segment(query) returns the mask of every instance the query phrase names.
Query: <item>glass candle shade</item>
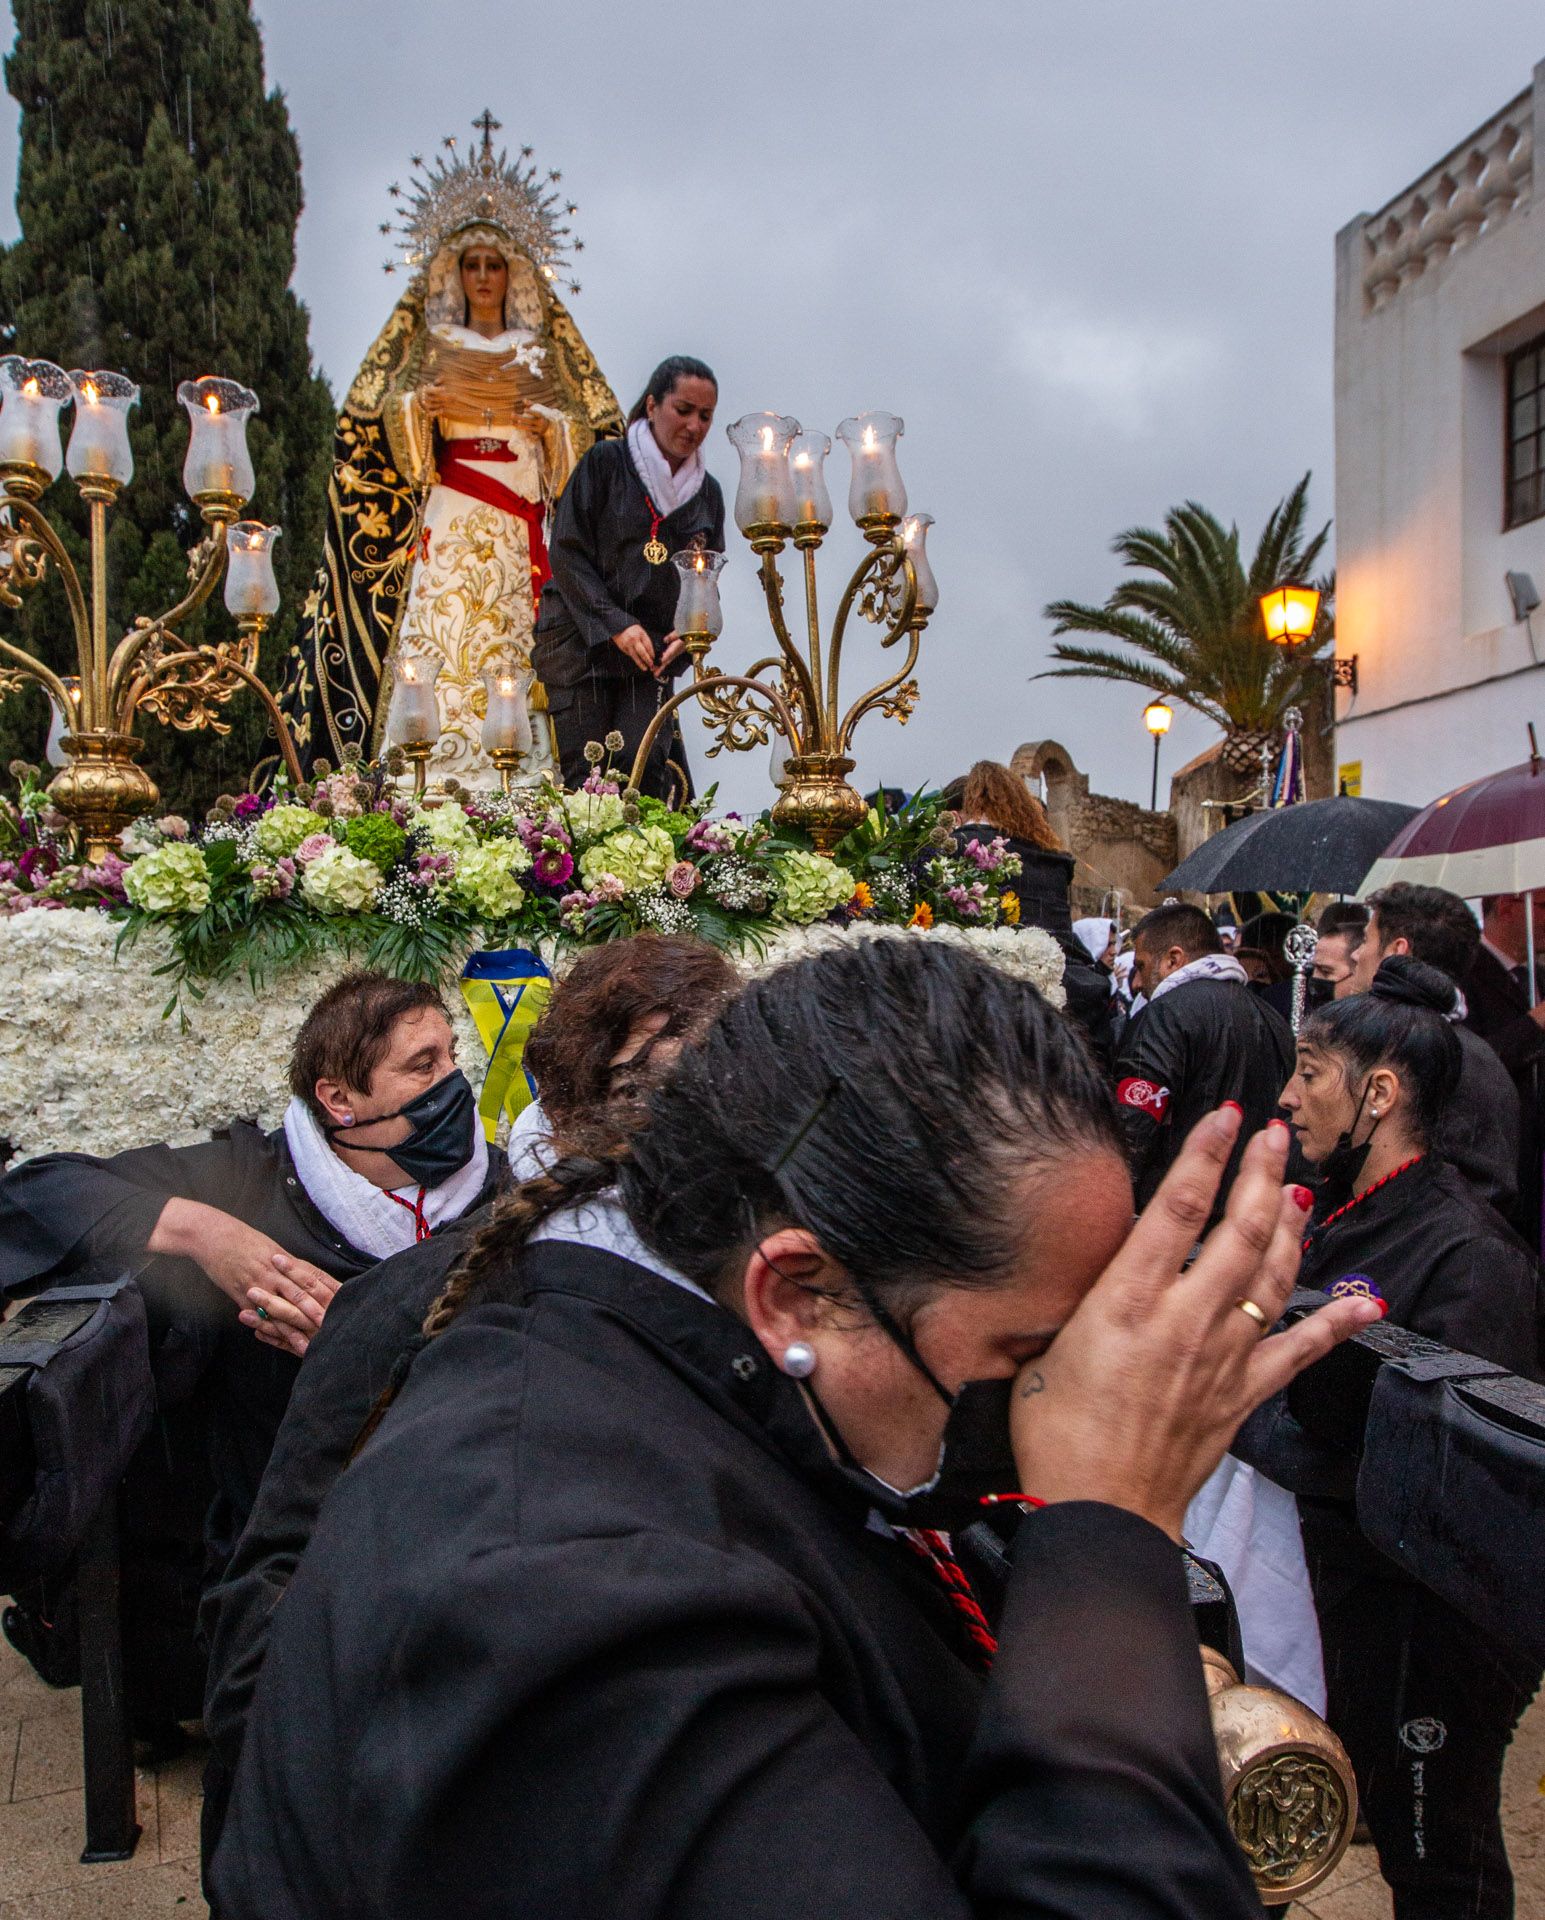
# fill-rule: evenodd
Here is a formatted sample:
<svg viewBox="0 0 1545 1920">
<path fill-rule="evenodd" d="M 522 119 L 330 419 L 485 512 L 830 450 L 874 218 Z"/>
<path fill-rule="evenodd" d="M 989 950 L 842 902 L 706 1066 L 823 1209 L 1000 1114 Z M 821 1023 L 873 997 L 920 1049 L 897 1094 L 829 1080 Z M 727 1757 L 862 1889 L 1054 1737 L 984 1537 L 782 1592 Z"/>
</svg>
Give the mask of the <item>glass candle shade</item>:
<svg viewBox="0 0 1545 1920">
<path fill-rule="evenodd" d="M 726 554 L 700 549 L 689 549 L 673 555 L 672 560 L 680 575 L 680 588 L 674 618 L 674 629 L 683 640 L 699 636 L 715 639 L 722 632 L 723 620 L 717 577 L 726 561 Z"/>
<path fill-rule="evenodd" d="M 850 451 L 852 466 L 849 494 L 849 511 L 856 523 L 877 515 L 902 517 L 906 513 L 907 497 L 897 464 L 895 443 L 905 429 L 902 418 L 885 412 L 869 412 L 843 420 L 836 433 Z"/>
<path fill-rule="evenodd" d="M 69 763 L 69 756 L 61 745 L 64 734 L 75 734 L 79 730 L 81 682 L 77 676 L 65 676 L 63 683 L 70 697 L 68 712 L 49 695 L 50 723 L 45 746 L 45 760 L 50 766 L 62 768 Z"/>
<path fill-rule="evenodd" d="M 402 746 L 431 746 L 439 739 L 440 725 L 435 683 L 441 667 L 441 661 L 399 653 L 393 665 L 394 683 L 388 723 L 389 741 Z"/>
<path fill-rule="evenodd" d="M 771 783 L 780 790 L 788 783 L 788 762 L 792 749 L 782 734 L 774 730 L 772 735 L 769 772 Z"/>
<path fill-rule="evenodd" d="M 271 617 L 280 607 L 280 595 L 273 567 L 273 550 L 283 528 L 254 521 L 240 521 L 227 528 L 228 553 L 224 597 L 226 608 L 237 619 L 256 616 Z"/>
<path fill-rule="evenodd" d="M 728 427 L 726 433 L 739 454 L 741 469 L 734 509 L 735 524 L 743 534 L 764 526 L 791 527 L 795 516 L 795 490 L 789 462 L 790 446 L 801 431 L 799 423 L 790 417 L 768 412 L 748 415 Z"/>
<path fill-rule="evenodd" d="M 67 470 L 76 481 L 97 479 L 125 485 L 133 478 L 134 464 L 128 433 L 128 411 L 139 403 L 140 391 L 136 383 L 116 372 L 73 370 L 68 377 L 75 396 L 75 416 L 66 456 Z"/>
<path fill-rule="evenodd" d="M 832 506 L 824 472 L 824 463 L 831 450 L 831 437 L 821 431 L 803 431 L 795 437 L 790 450 L 790 465 L 794 488 L 793 525 L 818 526 L 824 530 L 831 526 Z"/>
<path fill-rule="evenodd" d="M 207 375 L 195 381 L 185 381 L 178 387 L 177 396 L 188 412 L 192 430 L 183 469 L 183 485 L 191 498 L 214 494 L 230 495 L 244 501 L 254 492 L 255 476 L 246 440 L 248 422 L 259 406 L 256 394 L 234 382 Z"/>
<path fill-rule="evenodd" d="M 55 364 L 9 355 L 0 360 L 0 463 L 26 464 L 43 469 L 50 480 L 57 478 L 63 463 L 58 420 L 59 408 L 73 395 L 69 377 Z"/>
<path fill-rule="evenodd" d="M 524 687 L 518 669 L 512 665 L 500 664 L 483 669 L 481 677 L 488 698 L 481 734 L 481 744 L 486 752 L 527 752 L 532 744 L 532 733 Z"/>
<path fill-rule="evenodd" d="M 934 517 L 924 512 L 908 515 L 902 526 L 902 536 L 906 552 L 915 572 L 917 585 L 915 608 L 917 614 L 931 614 L 938 605 L 938 585 L 928 557 L 926 545 L 928 530 L 934 523 Z"/>
</svg>

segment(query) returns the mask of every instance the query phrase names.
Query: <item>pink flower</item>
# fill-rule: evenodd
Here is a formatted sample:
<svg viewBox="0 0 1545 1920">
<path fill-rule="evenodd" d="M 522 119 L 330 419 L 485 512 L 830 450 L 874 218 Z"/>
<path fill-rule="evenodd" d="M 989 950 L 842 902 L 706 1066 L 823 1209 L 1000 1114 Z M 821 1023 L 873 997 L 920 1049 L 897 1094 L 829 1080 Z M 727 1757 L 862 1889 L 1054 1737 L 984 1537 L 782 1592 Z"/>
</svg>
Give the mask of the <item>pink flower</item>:
<svg viewBox="0 0 1545 1920">
<path fill-rule="evenodd" d="M 157 829 L 166 839 L 184 841 L 188 839 L 190 830 L 188 821 L 181 816 L 169 814 L 157 820 L 155 824 Z"/>
<path fill-rule="evenodd" d="M 626 893 L 626 889 L 620 878 L 610 873 L 603 873 L 599 879 L 593 897 L 596 903 L 614 904 L 622 901 Z"/>
<path fill-rule="evenodd" d="M 621 790 L 617 780 L 604 778 L 599 772 L 592 772 L 583 783 L 583 790 L 591 793 L 616 796 Z"/>
<path fill-rule="evenodd" d="M 672 865 L 666 877 L 669 890 L 678 899 L 687 900 L 696 889 L 700 880 L 699 872 L 691 862 L 683 860 Z"/>
<path fill-rule="evenodd" d="M 992 872 L 1001 867 L 1007 854 L 1006 840 L 1000 836 L 995 838 L 985 847 L 974 837 L 965 848 L 966 855 L 981 871 Z"/>
<path fill-rule="evenodd" d="M 109 850 L 100 863 L 83 866 L 78 877 L 77 891 L 97 891 L 119 899 L 124 899 L 122 879 L 128 864 Z"/>
<path fill-rule="evenodd" d="M 319 832 L 308 836 L 296 847 L 294 860 L 304 867 L 328 852 L 337 844 L 330 834 Z"/>
<path fill-rule="evenodd" d="M 287 856 L 280 858 L 272 867 L 258 863 L 250 869 L 250 879 L 254 892 L 259 898 L 286 899 L 292 894 L 296 881 L 296 866 L 293 858 Z"/>
<path fill-rule="evenodd" d="M 452 855 L 443 851 L 428 851 L 417 854 L 415 870 L 410 877 L 415 884 L 426 889 L 449 877 L 454 872 L 454 861 Z"/>
<path fill-rule="evenodd" d="M 979 918 L 985 905 L 985 888 L 982 882 L 974 882 L 969 888 L 958 885 L 950 887 L 946 893 L 946 899 L 965 918 Z"/>
<path fill-rule="evenodd" d="M 247 792 L 238 799 L 234 810 L 236 818 L 245 820 L 259 813 L 267 810 L 272 801 L 266 796 Z"/>
<path fill-rule="evenodd" d="M 572 877 L 574 870 L 574 861 L 568 847 L 549 840 L 543 843 L 540 850 L 535 853 L 533 871 L 535 878 L 541 883 L 547 885 L 561 885 Z"/>
</svg>

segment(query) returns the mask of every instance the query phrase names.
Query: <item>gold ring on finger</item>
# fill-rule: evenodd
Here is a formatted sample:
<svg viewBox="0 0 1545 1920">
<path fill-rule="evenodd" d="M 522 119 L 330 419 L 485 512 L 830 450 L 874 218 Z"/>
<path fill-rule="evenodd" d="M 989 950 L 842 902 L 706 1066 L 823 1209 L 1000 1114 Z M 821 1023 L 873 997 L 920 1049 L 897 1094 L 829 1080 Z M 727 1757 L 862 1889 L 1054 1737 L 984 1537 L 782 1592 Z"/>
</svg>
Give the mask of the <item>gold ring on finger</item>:
<svg viewBox="0 0 1545 1920">
<path fill-rule="evenodd" d="M 1256 1325 L 1262 1334 L 1269 1332 L 1272 1323 L 1265 1311 L 1255 1302 L 1247 1298 L 1239 1298 L 1234 1304 L 1237 1308 L 1245 1313 Z"/>
</svg>

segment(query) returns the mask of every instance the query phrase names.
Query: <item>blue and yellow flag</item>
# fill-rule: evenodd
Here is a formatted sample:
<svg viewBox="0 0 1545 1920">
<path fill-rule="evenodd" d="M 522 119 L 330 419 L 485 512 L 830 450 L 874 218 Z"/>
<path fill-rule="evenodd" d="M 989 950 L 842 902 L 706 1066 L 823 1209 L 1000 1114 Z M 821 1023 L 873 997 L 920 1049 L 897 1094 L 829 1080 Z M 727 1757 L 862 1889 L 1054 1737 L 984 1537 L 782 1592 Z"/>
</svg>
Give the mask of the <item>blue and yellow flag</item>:
<svg viewBox="0 0 1545 1920">
<path fill-rule="evenodd" d="M 533 1027 L 550 999 L 553 985 L 548 969 L 534 950 L 519 948 L 475 953 L 468 958 L 461 977 L 462 992 L 490 1059 L 477 1103 L 487 1139 L 494 1141 L 501 1106 L 513 1120 L 535 1097 L 535 1089 L 523 1065 L 524 1051 Z"/>
</svg>

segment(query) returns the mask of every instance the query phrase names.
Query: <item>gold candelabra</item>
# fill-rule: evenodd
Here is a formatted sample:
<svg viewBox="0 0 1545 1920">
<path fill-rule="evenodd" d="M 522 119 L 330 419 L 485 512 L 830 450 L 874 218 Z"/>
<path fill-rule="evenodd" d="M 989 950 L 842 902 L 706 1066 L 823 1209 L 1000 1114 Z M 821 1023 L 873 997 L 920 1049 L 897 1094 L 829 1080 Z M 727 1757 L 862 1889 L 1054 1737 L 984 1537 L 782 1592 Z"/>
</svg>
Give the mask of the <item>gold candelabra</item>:
<svg viewBox="0 0 1545 1920">
<path fill-rule="evenodd" d="M 242 685 L 258 695 L 275 729 L 289 777 L 298 785 L 303 776 L 288 726 L 256 670 L 261 637 L 279 604 L 271 556 L 281 529 L 238 518 L 254 486 L 245 434 L 257 397 L 235 383 L 210 377 L 183 383 L 178 392 L 192 423 L 183 481 L 204 522 L 206 535 L 189 556 L 189 587 L 182 600 L 154 618 L 140 618 L 110 646 L 106 558 L 108 514 L 134 473 L 126 422 L 139 390 L 121 374 L 64 371 L 48 362 L 0 358 L 0 605 L 17 610 L 54 567 L 64 588 L 76 644 L 79 676 L 63 677 L 19 645 L 0 637 L 0 698 L 29 680 L 43 687 L 64 724 L 58 743 L 67 760 L 47 790 L 81 835 L 88 857 L 100 860 L 132 818 L 156 806 L 159 790 L 138 759 L 143 743 L 133 729 L 141 713 L 182 730 L 230 731 L 220 710 Z M 89 584 L 81 576 L 39 501 L 65 464 L 89 510 Z M 222 577 L 238 637 L 190 646 L 177 637 L 180 626 L 208 600 Z M 62 460 L 57 412 L 73 399 L 76 414 L 67 455 Z"/>
<path fill-rule="evenodd" d="M 919 698 L 914 670 L 922 635 L 939 596 L 925 549 L 931 515 L 908 515 L 894 448 L 904 424 L 893 415 L 856 415 L 837 429 L 854 457 L 849 510 L 870 549 L 846 583 L 828 637 L 822 637 L 815 559 L 833 518 L 823 471 L 831 439 L 779 414 L 750 415 L 727 429 L 742 458 L 734 518 L 760 560 L 760 576 L 778 652 L 757 661 L 743 674 L 716 673 L 708 665 L 708 653 L 723 628 L 716 577 L 725 556 L 692 549 L 672 556 L 682 579 L 674 626 L 692 662 L 692 681 L 661 704 L 637 750 L 630 781 L 636 788 L 662 731 L 686 700 L 698 700 L 715 740 L 706 753 L 752 750 L 777 733 L 788 750 L 773 821 L 805 830 L 825 855 L 865 816 L 864 800 L 846 778 L 856 764 L 850 750 L 858 722 L 875 710 L 905 723 Z M 907 644 L 901 665 L 844 708 L 840 693 L 843 647 L 854 612 L 884 630 L 882 649 Z M 789 630 L 778 556 L 789 542 L 803 557 L 805 624 L 799 641 Z"/>
</svg>

